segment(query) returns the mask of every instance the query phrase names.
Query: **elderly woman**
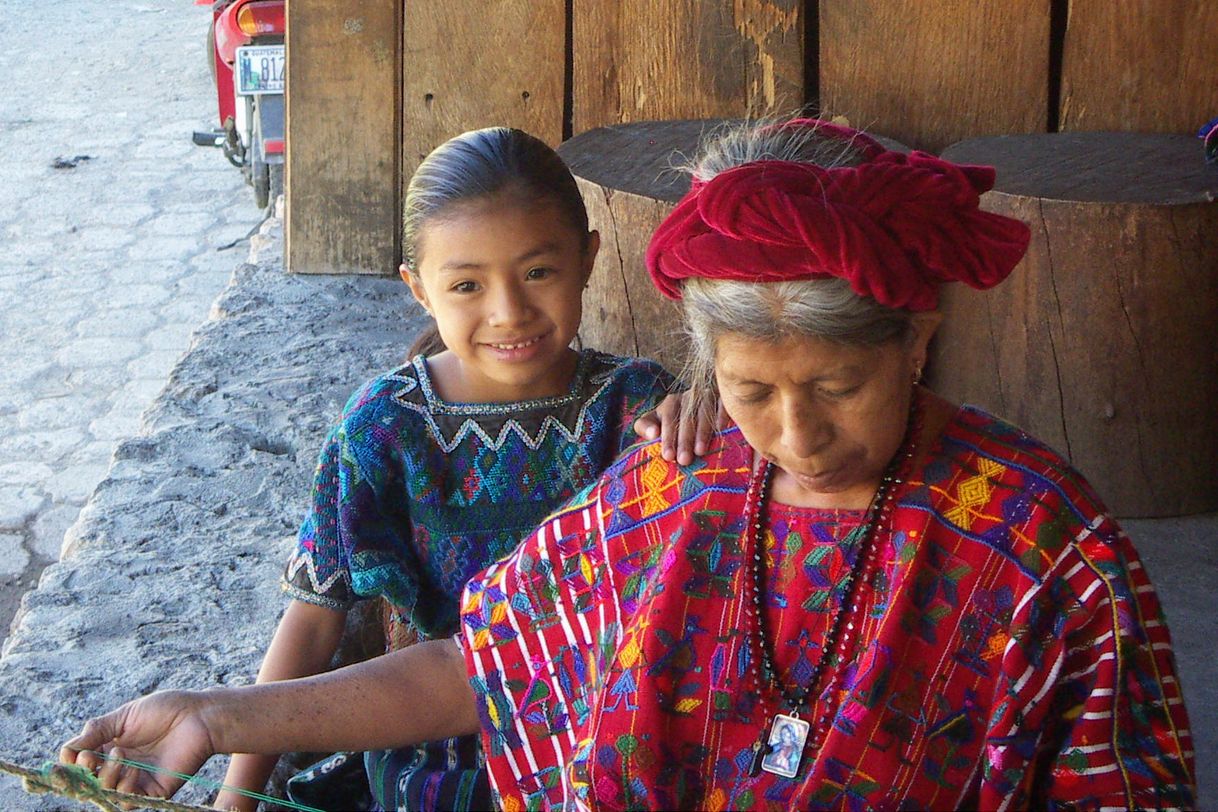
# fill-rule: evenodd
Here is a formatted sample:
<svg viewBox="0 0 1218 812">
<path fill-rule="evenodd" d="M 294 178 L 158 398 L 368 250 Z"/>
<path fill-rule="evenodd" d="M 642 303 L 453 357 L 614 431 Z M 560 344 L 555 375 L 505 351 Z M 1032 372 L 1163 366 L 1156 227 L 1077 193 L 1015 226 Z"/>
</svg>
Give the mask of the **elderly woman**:
<svg viewBox="0 0 1218 812">
<path fill-rule="evenodd" d="M 116 755 L 192 772 L 213 752 L 386 747 L 481 730 L 492 778 L 504 810 L 563 808 L 669 809 L 1187 807 L 1193 803 L 1192 744 L 1159 602 L 1132 546 L 1080 476 L 1038 441 L 978 409 L 951 405 L 920 386 L 940 283 L 997 284 L 1014 268 L 1029 240 L 1023 224 L 978 210 L 978 195 L 994 182 L 991 170 L 887 151 L 860 132 L 801 119 L 730 134 L 712 144 L 694 170 L 693 189 L 654 235 L 647 261 L 659 290 L 683 301 L 693 346 L 689 409 L 711 408 L 719 397 L 732 423 L 703 458 L 683 467 L 665 460 L 655 444 L 637 447 L 508 557 L 469 582 L 458 643 L 432 642 L 319 678 L 211 692 L 155 694 L 94 721 L 64 748 L 63 758 L 99 769 L 104 784 L 165 793 L 179 782 L 125 768 Z"/>
</svg>

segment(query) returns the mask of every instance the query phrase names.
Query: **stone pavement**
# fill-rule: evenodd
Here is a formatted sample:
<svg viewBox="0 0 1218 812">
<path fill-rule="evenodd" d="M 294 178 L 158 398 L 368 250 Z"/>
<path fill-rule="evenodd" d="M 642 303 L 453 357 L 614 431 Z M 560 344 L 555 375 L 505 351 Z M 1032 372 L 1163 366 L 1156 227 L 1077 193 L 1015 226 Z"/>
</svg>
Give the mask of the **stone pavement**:
<svg viewBox="0 0 1218 812">
<path fill-rule="evenodd" d="M 204 43 L 211 10 L 187 2 L 58 0 L 54 3 L 5 3 L 0 28 L 0 271 L 0 639 L 5 635 L 21 594 L 35 583 L 41 568 L 59 557 L 61 540 L 108 466 L 115 442 L 138 431 L 140 418 L 249 246 L 238 242 L 263 218 L 240 174 L 217 150 L 193 146 L 190 132 L 214 126 L 215 104 Z"/>
<path fill-rule="evenodd" d="M 270 221 L 255 242 L 254 264 L 241 265 L 143 419 L 139 433 L 117 444 L 111 466 L 70 531 L 64 558 L 46 568 L 37 589 L 27 594 L 11 634 L 0 653 L 0 757 L 32 766 L 39 765 L 89 717 L 156 688 L 193 688 L 250 683 L 285 602 L 277 583 L 306 504 L 314 464 L 325 434 L 351 392 L 362 382 L 397 363 L 424 319 L 397 278 L 291 276 L 281 269 L 278 221 Z M 61 800 L 26 797 L 15 780 L 0 775 L 0 811 L 74 809 Z M 207 787 L 190 787 L 181 794 L 197 803 L 209 794 Z M 214 781 L 223 775 L 223 759 L 214 759 L 205 774 Z"/>
</svg>

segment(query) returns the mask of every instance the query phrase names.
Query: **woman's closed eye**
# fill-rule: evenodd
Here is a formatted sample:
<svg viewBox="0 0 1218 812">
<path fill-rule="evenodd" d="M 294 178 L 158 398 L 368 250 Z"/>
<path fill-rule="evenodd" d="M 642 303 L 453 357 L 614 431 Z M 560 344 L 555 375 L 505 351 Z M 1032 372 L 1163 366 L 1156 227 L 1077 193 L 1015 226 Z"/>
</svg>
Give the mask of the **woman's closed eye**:
<svg viewBox="0 0 1218 812">
<path fill-rule="evenodd" d="M 745 405 L 754 405 L 763 403 L 769 396 L 771 390 L 767 388 L 753 388 L 755 389 L 739 390 L 733 393 L 734 399 L 738 402 Z"/>
<path fill-rule="evenodd" d="M 820 394 L 829 399 L 834 400 L 845 399 L 856 393 L 861 389 L 861 385 L 853 385 L 846 387 L 819 387 Z"/>
</svg>

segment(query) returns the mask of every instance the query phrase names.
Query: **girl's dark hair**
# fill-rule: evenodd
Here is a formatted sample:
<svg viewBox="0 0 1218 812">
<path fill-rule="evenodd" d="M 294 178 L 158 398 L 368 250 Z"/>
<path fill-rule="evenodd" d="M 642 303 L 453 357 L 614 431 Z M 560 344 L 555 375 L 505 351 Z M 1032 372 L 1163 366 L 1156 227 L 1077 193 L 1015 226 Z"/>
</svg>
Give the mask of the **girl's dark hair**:
<svg viewBox="0 0 1218 812">
<path fill-rule="evenodd" d="M 407 188 L 403 220 L 403 259 L 410 273 L 418 276 L 419 239 L 427 222 L 446 216 L 455 205 L 497 195 L 510 195 L 526 203 L 546 202 L 556 204 L 581 239 L 581 247 L 586 248 L 589 229 L 586 209 L 575 181 L 566 165 L 556 152 L 543 141 L 519 129 L 496 127 L 465 132 L 436 147 L 422 162 L 413 175 Z M 445 348 L 433 324 L 412 346 L 411 353 L 433 354 Z"/>
</svg>

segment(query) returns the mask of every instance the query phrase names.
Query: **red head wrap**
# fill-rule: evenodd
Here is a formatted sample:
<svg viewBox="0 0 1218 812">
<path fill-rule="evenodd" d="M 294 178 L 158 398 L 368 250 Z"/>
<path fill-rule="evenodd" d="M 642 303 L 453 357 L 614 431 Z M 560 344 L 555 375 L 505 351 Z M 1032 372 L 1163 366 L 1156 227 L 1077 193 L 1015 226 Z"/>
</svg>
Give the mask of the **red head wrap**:
<svg viewBox="0 0 1218 812">
<path fill-rule="evenodd" d="M 865 156 L 861 165 L 828 169 L 806 163 L 772 160 L 755 161 L 723 172 L 706 182 L 697 182 L 656 231 L 646 253 L 647 266 L 659 291 L 671 299 L 680 299 L 682 279 L 693 277 L 763 282 L 835 277 L 846 279 L 857 294 L 871 297 L 885 306 L 920 311 L 936 308 L 939 284 L 957 280 L 979 289 L 991 287 L 1004 279 L 1023 256 L 1031 236 L 1028 227 L 1017 220 L 979 210 L 979 194 L 992 188 L 996 174 L 991 167 L 956 165 L 926 153 L 904 154 L 890 151 L 858 131 L 818 121 L 795 120 L 779 127 L 815 127 L 818 135 L 847 140 Z"/>
</svg>

